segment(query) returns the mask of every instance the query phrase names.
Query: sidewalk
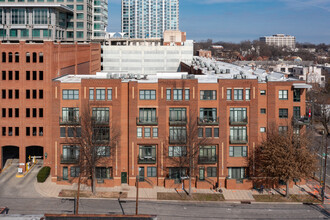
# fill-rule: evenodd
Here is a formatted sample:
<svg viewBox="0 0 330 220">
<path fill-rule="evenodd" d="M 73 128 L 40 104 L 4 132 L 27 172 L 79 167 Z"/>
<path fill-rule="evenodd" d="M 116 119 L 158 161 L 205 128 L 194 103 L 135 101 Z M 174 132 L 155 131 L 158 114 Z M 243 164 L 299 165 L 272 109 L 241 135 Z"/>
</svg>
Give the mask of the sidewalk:
<svg viewBox="0 0 330 220">
<path fill-rule="evenodd" d="M 265 190 L 261 193 L 255 190 L 234 190 L 222 189 L 223 195 L 226 201 L 254 201 L 253 195 L 262 195 L 285 193 L 285 189 L 269 190 Z M 39 183 L 35 182 L 34 185 L 35 188 L 38 193 L 45 197 L 58 197 L 58 196 L 62 189 L 73 190 L 77 190 L 77 184 L 67 185 L 59 185 L 51 181 L 50 177 L 43 183 Z M 314 180 L 309 180 L 306 185 L 298 186 L 295 185 L 291 190 L 290 188 L 290 194 L 305 195 L 310 193 L 319 196 L 319 187 L 318 183 Z M 164 192 L 174 193 L 178 192 L 174 189 L 166 188 L 157 186 L 153 188 L 139 188 L 139 198 L 147 200 L 157 200 L 157 192 Z M 127 192 L 127 199 L 136 199 L 136 186 L 129 186 L 125 184 L 125 185 L 113 187 L 97 187 L 97 192 Z M 218 193 L 213 190 L 209 189 L 197 189 L 193 188 L 193 193 L 209 193 L 211 194 Z M 82 184 L 81 186 L 81 190 L 90 191 L 90 187 Z M 330 190 L 327 188 L 326 195 L 329 199 Z M 326 201 L 326 204 L 330 204 L 330 199 Z M 180 188 L 178 191 L 182 191 Z"/>
</svg>

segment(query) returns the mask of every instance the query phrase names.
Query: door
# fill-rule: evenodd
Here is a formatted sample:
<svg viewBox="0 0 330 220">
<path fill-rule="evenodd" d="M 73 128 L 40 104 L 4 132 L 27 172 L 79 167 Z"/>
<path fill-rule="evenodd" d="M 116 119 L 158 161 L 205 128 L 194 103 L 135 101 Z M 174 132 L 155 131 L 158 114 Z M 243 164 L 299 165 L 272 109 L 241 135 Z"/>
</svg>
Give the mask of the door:
<svg viewBox="0 0 330 220">
<path fill-rule="evenodd" d="M 123 184 L 127 184 L 127 172 L 122 172 L 121 175 L 121 183 Z"/>
</svg>

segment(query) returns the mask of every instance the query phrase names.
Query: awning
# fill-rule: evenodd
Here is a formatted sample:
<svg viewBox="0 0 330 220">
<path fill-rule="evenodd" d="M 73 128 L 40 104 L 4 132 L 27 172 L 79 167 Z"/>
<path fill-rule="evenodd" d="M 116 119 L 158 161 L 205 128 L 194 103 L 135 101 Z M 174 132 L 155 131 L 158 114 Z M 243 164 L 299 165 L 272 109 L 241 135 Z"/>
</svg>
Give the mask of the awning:
<svg viewBox="0 0 330 220">
<path fill-rule="evenodd" d="M 299 89 L 305 88 L 303 89 L 308 89 L 312 88 L 312 86 L 305 83 L 295 83 L 294 82 L 293 87 L 298 89 L 301 88 Z"/>
</svg>

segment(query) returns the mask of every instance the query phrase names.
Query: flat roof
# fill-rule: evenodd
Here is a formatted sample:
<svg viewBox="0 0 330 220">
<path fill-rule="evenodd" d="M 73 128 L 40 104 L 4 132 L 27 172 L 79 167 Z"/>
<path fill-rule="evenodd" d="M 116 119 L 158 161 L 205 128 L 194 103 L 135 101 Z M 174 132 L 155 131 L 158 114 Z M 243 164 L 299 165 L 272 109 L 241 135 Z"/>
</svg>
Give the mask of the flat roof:
<svg viewBox="0 0 330 220">
<path fill-rule="evenodd" d="M 47 3 L 43 4 L 37 3 L 37 4 L 28 2 L 30 3 L 14 3 L 16 4 L 9 3 L 11 4 L 6 3 L 2 3 L 0 7 L 5 8 L 41 8 L 56 8 L 61 11 L 65 12 L 69 12 L 73 13 L 75 11 L 69 7 L 62 4 Z"/>
</svg>

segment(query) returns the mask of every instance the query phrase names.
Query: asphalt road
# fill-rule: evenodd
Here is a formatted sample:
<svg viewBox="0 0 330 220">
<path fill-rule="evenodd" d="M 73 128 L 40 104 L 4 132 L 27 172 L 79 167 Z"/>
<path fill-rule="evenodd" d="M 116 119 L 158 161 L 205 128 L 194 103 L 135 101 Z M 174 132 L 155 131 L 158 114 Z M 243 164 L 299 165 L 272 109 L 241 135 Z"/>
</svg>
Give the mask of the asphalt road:
<svg viewBox="0 0 330 220">
<path fill-rule="evenodd" d="M 287 204 L 239 204 L 219 203 L 198 203 L 176 202 L 166 202 L 144 201 L 139 201 L 139 213 L 157 215 L 159 219 L 172 219 L 176 220 L 183 219 L 268 219 L 325 219 L 330 217 L 330 216 L 321 206 L 315 205 Z M 47 213 L 73 213 L 73 200 L 67 199 L 43 198 L 36 199 L 22 198 L 24 199 L 14 198 L 1 198 L 0 205 L 9 207 L 9 214 L 24 214 L 35 215 Z M 80 214 L 88 213 L 91 214 L 135 214 L 135 201 L 126 201 L 118 202 L 118 200 L 92 199 L 82 199 L 80 205 Z"/>
<path fill-rule="evenodd" d="M 323 175 L 322 172 L 323 174 L 324 164 L 324 159 L 325 157 L 323 155 L 323 159 L 322 161 L 322 156 L 324 152 L 324 146 L 322 149 L 323 144 L 321 138 L 322 140 L 322 136 L 316 136 L 314 140 L 314 144 L 316 145 L 315 149 L 318 149 L 317 157 L 319 161 L 318 163 L 321 168 L 322 166 L 321 170 L 320 170 L 315 173 L 318 178 L 320 178 L 320 175 Z M 330 188 L 330 138 L 328 138 L 328 142 L 327 140 L 329 146 L 328 147 L 327 163 L 326 178 L 326 183 Z M 322 180 L 323 178 L 323 176 L 322 176 Z"/>
</svg>

